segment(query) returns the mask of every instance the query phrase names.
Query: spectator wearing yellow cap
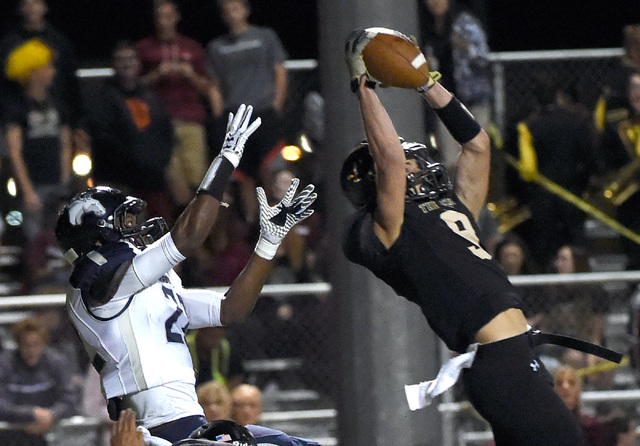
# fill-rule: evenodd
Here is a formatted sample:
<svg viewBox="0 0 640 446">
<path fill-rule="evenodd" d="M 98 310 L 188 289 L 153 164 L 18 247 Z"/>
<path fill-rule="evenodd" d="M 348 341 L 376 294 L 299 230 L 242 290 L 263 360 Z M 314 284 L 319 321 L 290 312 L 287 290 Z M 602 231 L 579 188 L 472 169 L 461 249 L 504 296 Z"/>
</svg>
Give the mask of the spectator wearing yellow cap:
<svg viewBox="0 0 640 446">
<path fill-rule="evenodd" d="M 2 102 L 13 101 L 20 96 L 20 84 L 9 80 L 6 74 L 6 64 L 9 54 L 15 49 L 24 43 L 34 38 L 38 39 L 51 48 L 56 55 L 54 62 L 56 73 L 51 90 L 52 96 L 69 110 L 71 122 L 74 128 L 81 115 L 81 100 L 78 79 L 76 75 L 77 61 L 73 46 L 67 37 L 53 26 L 46 18 L 49 10 L 46 0 L 19 0 L 14 2 L 17 6 L 17 14 L 20 19 L 14 26 L 2 34 L 0 41 L 0 60 L 3 64 L 0 68 L 0 88 L 3 92 Z"/>
<path fill-rule="evenodd" d="M 66 109 L 50 92 L 56 72 L 54 65 L 54 51 L 40 39 L 31 39 L 19 45 L 9 53 L 5 65 L 5 76 L 21 86 L 21 96 L 4 109 L 5 133 L 9 155 L 22 204 L 24 236 L 31 240 L 44 229 L 45 216 L 56 212 L 64 185 L 69 181 L 71 174 L 71 133 Z"/>
<path fill-rule="evenodd" d="M 49 87 L 53 80 L 53 75 L 55 75 L 55 69 L 52 64 L 53 58 L 53 52 L 51 48 L 38 39 L 34 38 L 20 45 L 10 53 L 6 63 L 6 76 L 10 79 L 18 82 L 24 86 L 28 86 L 32 75 L 47 77 L 46 87 Z M 40 84 L 44 86 L 45 82 Z"/>
</svg>

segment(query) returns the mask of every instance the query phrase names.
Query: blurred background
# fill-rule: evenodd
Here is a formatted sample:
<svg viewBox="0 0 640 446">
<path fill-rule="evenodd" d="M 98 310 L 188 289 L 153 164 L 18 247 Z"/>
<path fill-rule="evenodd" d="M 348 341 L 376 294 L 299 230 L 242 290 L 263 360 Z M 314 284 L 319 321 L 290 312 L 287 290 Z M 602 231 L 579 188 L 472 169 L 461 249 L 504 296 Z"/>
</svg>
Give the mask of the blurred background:
<svg viewBox="0 0 640 446">
<path fill-rule="evenodd" d="M 640 296 L 636 287 L 640 276 L 615 274 L 637 272 L 628 238 L 610 225 L 618 216 L 613 208 L 585 188 L 572 192 L 605 213 L 605 219 L 583 212 L 576 227 L 581 234 L 580 250 L 560 236 L 536 258 L 537 239 L 531 235 L 531 195 L 568 203 L 571 199 L 566 193 L 552 194 L 542 185 L 523 180 L 511 161 L 519 156 L 516 124 L 538 111 L 542 73 L 556 83 L 547 87 L 569 90 L 583 117 L 590 123 L 625 53 L 622 34 L 625 26 L 640 23 L 640 1 L 632 0 L 611 2 L 567 0 L 563 1 L 459 0 L 458 4 L 476 15 L 487 35 L 489 69 L 494 90 L 491 99 L 491 132 L 496 164 L 483 241 L 524 293 L 532 323 L 602 343 L 626 353 L 622 366 L 613 368 L 591 358 L 551 349 L 544 352 L 550 369 L 569 362 L 584 381 L 584 412 L 604 419 L 621 410 L 638 418 L 640 397 L 638 384 Z M 203 333 L 211 349 L 227 348 L 228 381 L 255 384 L 262 393 L 261 423 L 297 435 L 313 438 L 328 446 L 339 444 L 336 416 L 339 380 L 336 304 L 328 281 L 332 258 L 325 256 L 336 237 L 325 232 L 326 199 L 323 169 L 324 101 L 320 85 L 318 0 L 254 0 L 250 22 L 274 29 L 287 52 L 288 89 L 282 112 L 282 143 L 269 163 L 268 174 L 259 179 L 274 199 L 293 174 L 319 186 L 317 214 L 295 230 L 255 311 L 246 323 L 221 332 Z M 0 338 L 2 350 L 11 351 L 18 347 L 11 330 L 15 323 L 32 317 L 48 329 L 50 345 L 65 353 L 74 365 L 76 413 L 46 434 L 51 446 L 105 444 L 107 425 L 94 375 L 62 309 L 62 294 L 69 271 L 55 245 L 50 226 L 37 239 L 25 236 L 25 216 L 21 211 L 21 193 L 14 180 L 15 172 L 5 155 L 0 170 Z M 48 22 L 67 37 L 76 54 L 79 92 L 85 112 L 100 104 L 102 87 L 111 77 L 111 52 L 119 39 L 138 41 L 154 33 L 152 0 L 49 0 Z M 221 213 L 220 221 L 199 257 L 186 261 L 179 271 L 186 286 L 227 287 L 251 251 L 258 230 L 242 205 L 241 181 L 236 182 L 225 199 L 232 205 Z M 485 423 L 467 406 L 459 389 L 454 389 L 443 400 L 443 444 L 492 444 Z M 181 0 L 179 31 L 204 46 L 227 31 L 214 0 Z M 17 0 L 3 0 L 0 18 L 0 36 L 21 22 Z M 92 172 L 82 171 L 80 164 L 63 196 L 92 183 Z M 551 224 L 563 218 L 551 210 L 534 224 Z M 634 162 L 629 181 L 637 187 L 639 170 Z M 593 276 L 553 278 L 556 273 L 597 274 Z M 571 258 L 572 266 L 563 270 L 558 262 L 563 256 Z M 427 114 L 424 125 L 428 133 L 434 125 Z M 418 7 L 421 23 L 425 22 L 425 7 Z M 87 154 L 86 147 L 74 150 L 74 156 Z M 57 209 L 54 205 L 47 217 L 53 222 Z M 501 250 L 511 248 L 510 257 Z"/>
</svg>

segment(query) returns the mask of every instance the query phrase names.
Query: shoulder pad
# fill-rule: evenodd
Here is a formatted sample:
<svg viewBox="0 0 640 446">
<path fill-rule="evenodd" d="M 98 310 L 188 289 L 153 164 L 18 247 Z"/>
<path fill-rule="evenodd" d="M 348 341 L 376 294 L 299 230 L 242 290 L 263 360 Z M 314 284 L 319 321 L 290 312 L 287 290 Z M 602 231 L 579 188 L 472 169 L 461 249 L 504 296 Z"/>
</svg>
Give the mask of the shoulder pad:
<svg viewBox="0 0 640 446">
<path fill-rule="evenodd" d="M 70 284 L 81 291 L 83 299 L 96 303 L 106 303 L 113 295 L 128 266 L 136 255 L 132 247 L 124 242 L 118 242 L 101 246 L 90 252 L 77 262 L 70 279 Z"/>
</svg>

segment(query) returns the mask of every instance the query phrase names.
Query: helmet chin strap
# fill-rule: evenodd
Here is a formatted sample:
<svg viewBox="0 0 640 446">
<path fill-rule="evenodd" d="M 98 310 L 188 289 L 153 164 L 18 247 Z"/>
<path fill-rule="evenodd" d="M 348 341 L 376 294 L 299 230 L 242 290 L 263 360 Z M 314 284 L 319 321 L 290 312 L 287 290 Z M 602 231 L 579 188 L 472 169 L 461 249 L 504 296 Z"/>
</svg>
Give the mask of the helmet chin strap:
<svg viewBox="0 0 640 446">
<path fill-rule="evenodd" d="M 115 230 L 112 228 L 104 227 L 100 232 L 100 236 L 105 243 L 112 243 L 117 242 L 120 238 L 119 233 Z"/>
</svg>

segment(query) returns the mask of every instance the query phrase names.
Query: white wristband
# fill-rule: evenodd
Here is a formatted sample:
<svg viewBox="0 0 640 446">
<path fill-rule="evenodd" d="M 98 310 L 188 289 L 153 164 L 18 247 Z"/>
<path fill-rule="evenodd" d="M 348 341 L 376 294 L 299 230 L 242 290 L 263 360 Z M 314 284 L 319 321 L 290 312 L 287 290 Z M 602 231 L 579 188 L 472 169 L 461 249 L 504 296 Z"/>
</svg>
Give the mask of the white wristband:
<svg viewBox="0 0 640 446">
<path fill-rule="evenodd" d="M 261 235 L 258 241 L 254 250 L 256 254 L 264 259 L 269 260 L 273 259 L 276 253 L 280 243 L 275 244 L 268 241 Z"/>
</svg>

